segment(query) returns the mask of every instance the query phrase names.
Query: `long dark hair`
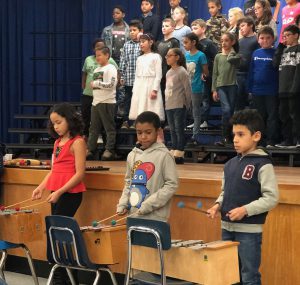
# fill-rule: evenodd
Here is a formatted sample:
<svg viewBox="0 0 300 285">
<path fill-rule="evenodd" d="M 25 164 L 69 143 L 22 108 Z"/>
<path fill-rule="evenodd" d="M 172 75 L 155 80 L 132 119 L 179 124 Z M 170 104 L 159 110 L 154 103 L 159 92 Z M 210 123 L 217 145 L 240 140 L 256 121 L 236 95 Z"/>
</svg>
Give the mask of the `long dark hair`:
<svg viewBox="0 0 300 285">
<path fill-rule="evenodd" d="M 60 104 L 54 105 L 50 111 L 49 116 L 53 113 L 56 113 L 62 117 L 65 118 L 68 124 L 69 131 L 72 138 L 78 135 L 82 135 L 84 126 L 82 120 L 81 113 L 78 112 L 74 106 L 68 103 L 62 103 Z M 52 123 L 50 119 L 49 118 L 48 124 L 48 128 L 49 134 L 53 137 L 58 137 L 57 133 L 55 131 Z"/>
<path fill-rule="evenodd" d="M 232 46 L 235 52 L 238 53 L 239 49 L 239 45 L 236 35 L 232 33 L 227 31 L 228 32 L 225 32 L 221 35 L 224 36 L 224 35 L 228 36 L 229 39 L 233 42 L 234 42 L 233 46 Z"/>
<path fill-rule="evenodd" d="M 202 48 L 201 44 L 200 44 L 198 36 L 194 33 L 189 33 L 185 35 L 184 38 L 186 38 L 190 40 L 191 42 L 195 41 L 195 45 L 196 49 L 200 51 Z"/>
<path fill-rule="evenodd" d="M 272 19 L 272 12 L 271 7 L 269 1 L 263 0 L 256 0 L 255 3 L 257 3 L 261 5 L 263 10 L 263 14 L 261 18 L 260 19 L 256 19 L 255 25 L 257 26 L 260 22 L 262 26 L 263 25 L 268 25 Z"/>
<path fill-rule="evenodd" d="M 180 66 L 185 67 L 183 68 L 187 69 L 186 63 L 186 59 L 184 54 L 183 53 L 180 48 L 172 48 L 170 49 L 175 55 L 179 56 L 179 58 L 177 62 L 177 65 Z"/>
</svg>

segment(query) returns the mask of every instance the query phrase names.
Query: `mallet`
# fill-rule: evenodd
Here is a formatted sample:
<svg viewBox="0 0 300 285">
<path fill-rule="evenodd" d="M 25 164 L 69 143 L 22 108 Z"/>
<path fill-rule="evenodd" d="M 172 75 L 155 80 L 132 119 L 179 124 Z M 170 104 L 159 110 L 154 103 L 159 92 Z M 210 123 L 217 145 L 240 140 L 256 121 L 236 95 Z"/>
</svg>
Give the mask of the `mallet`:
<svg viewBox="0 0 300 285">
<path fill-rule="evenodd" d="M 199 212 L 204 214 L 208 214 L 206 210 L 202 210 L 201 207 L 202 209 L 202 205 L 201 201 L 198 201 L 196 205 L 197 208 L 195 208 L 190 206 L 184 205 L 186 204 L 182 201 L 180 201 L 179 203 L 178 201 L 177 207 L 180 208 L 185 208 Z"/>
</svg>

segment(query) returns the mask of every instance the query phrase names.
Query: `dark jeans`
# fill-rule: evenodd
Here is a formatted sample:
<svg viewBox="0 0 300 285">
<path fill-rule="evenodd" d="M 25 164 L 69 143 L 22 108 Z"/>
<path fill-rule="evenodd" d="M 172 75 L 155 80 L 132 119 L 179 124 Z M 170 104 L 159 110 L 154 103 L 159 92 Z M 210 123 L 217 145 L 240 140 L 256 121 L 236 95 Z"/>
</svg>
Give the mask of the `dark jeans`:
<svg viewBox="0 0 300 285">
<path fill-rule="evenodd" d="M 184 130 L 186 122 L 185 117 L 186 119 L 186 108 L 178 108 L 174 109 L 166 110 L 167 117 L 169 125 L 171 137 L 172 145 L 172 149 L 177 150 L 183 151 L 184 150 L 185 142 L 185 135 Z"/>
<path fill-rule="evenodd" d="M 240 267 L 241 285 L 261 285 L 261 275 L 259 271 L 261 260 L 261 253 L 262 233 L 252 233 L 234 232 L 230 232 L 226 230 L 222 229 L 222 240 L 236 241 L 240 243 L 238 247 L 238 251 Z"/>
<path fill-rule="evenodd" d="M 242 73 L 237 73 L 237 87 L 238 85 L 237 97 L 235 107 L 235 111 L 237 111 L 245 109 L 250 104 L 249 100 L 248 96 L 249 98 L 247 87 L 247 81 L 248 73 L 244 72 Z"/>
<path fill-rule="evenodd" d="M 83 134 L 86 136 L 90 135 L 89 134 L 89 130 L 91 119 L 91 109 L 93 98 L 93 96 L 86 95 L 82 95 L 81 98 L 81 112 L 84 125 L 84 130 Z"/>
<path fill-rule="evenodd" d="M 253 99 L 253 103 L 254 108 L 258 110 L 259 114 L 260 113 L 264 120 L 266 125 L 266 140 L 266 144 L 270 144 L 273 145 L 279 141 L 279 131 L 280 133 L 279 124 L 279 116 L 278 101 L 278 97 L 276 96 L 255 96 L 254 94 Z"/>
<path fill-rule="evenodd" d="M 115 117 L 115 104 L 100 103 L 95 106 L 92 106 L 91 113 L 91 123 L 89 131 L 88 150 L 93 153 L 96 151 L 97 145 L 97 141 L 99 134 L 101 134 L 104 127 L 106 135 L 106 142 L 105 149 L 111 151 L 115 149 L 116 138 Z"/>
<path fill-rule="evenodd" d="M 61 196 L 57 202 L 58 203 L 51 204 L 51 214 L 54 215 L 61 215 L 65 216 L 72 217 L 74 216 L 82 201 L 82 193 L 65 193 L 61 195 Z M 71 281 L 70 281 L 66 271 L 64 268 L 57 268 L 54 274 L 52 284 L 55 285 L 67 285 L 71 284 Z M 79 284 L 78 280 L 78 275 L 76 270 L 73 270 L 73 275 L 77 284 Z"/>
<path fill-rule="evenodd" d="M 207 78 L 206 76 L 206 80 L 204 83 L 204 89 L 202 105 L 202 121 L 208 121 L 209 113 L 211 102 L 211 97 L 212 99 L 211 93 L 212 79 L 209 75 Z"/>
<path fill-rule="evenodd" d="M 236 100 L 237 92 L 237 86 L 235 85 L 231 85 L 229 86 L 223 86 L 218 88 L 217 91 L 220 99 L 222 112 L 222 121 L 223 133 L 223 137 L 228 138 L 229 135 L 230 137 L 229 128 L 229 122 L 234 112 Z"/>
<path fill-rule="evenodd" d="M 292 143 L 294 138 L 298 141 L 300 142 L 300 100 L 299 96 L 293 96 L 295 97 L 285 98 L 280 98 L 279 101 L 279 111 L 280 119 L 282 124 L 281 129 L 282 127 L 282 133 L 284 140 L 286 140 Z"/>
<path fill-rule="evenodd" d="M 123 104 L 124 108 L 124 121 L 128 121 L 129 120 L 128 116 L 129 116 L 130 107 L 131 103 L 132 93 L 133 86 L 125 86 L 125 90 L 124 105 Z"/>
</svg>

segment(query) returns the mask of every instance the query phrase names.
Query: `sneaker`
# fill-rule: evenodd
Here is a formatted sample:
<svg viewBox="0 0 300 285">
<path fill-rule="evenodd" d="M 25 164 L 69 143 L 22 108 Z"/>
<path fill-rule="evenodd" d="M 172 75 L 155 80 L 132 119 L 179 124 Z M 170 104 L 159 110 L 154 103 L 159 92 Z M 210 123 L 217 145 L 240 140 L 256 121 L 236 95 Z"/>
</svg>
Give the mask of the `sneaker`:
<svg viewBox="0 0 300 285">
<path fill-rule="evenodd" d="M 169 124 L 168 126 L 167 124 L 164 128 L 164 130 L 170 130 Z"/>
<path fill-rule="evenodd" d="M 200 129 L 204 129 L 208 128 L 208 125 L 207 121 L 205 121 L 200 125 Z"/>
<path fill-rule="evenodd" d="M 97 140 L 97 144 L 103 144 L 103 139 L 102 135 L 99 135 Z"/>
<path fill-rule="evenodd" d="M 296 148 L 300 148 L 300 141 L 297 141 L 296 146 Z"/>
<path fill-rule="evenodd" d="M 197 146 L 198 144 L 198 142 L 193 138 L 192 138 L 187 142 L 187 146 Z"/>
<path fill-rule="evenodd" d="M 121 127 L 121 129 L 129 129 L 129 126 L 128 121 L 124 121 Z"/>
<path fill-rule="evenodd" d="M 105 150 L 101 157 L 101 160 L 106 161 L 115 159 L 114 158 L 114 154 L 113 152 L 109 150 Z"/>
<path fill-rule="evenodd" d="M 294 143 L 292 143 L 288 141 L 284 141 L 279 144 L 276 144 L 275 147 L 281 148 L 292 149 L 290 148 L 294 148 L 297 146 L 292 144 Z"/>
<path fill-rule="evenodd" d="M 129 129 L 135 130 L 135 128 L 134 124 L 130 126 Z"/>
<path fill-rule="evenodd" d="M 217 147 L 218 146 L 225 147 L 226 141 L 225 143 L 225 139 L 223 139 L 214 143 Z"/>
<path fill-rule="evenodd" d="M 194 122 L 193 124 L 186 126 L 186 129 L 193 129 L 194 125 Z"/>
</svg>

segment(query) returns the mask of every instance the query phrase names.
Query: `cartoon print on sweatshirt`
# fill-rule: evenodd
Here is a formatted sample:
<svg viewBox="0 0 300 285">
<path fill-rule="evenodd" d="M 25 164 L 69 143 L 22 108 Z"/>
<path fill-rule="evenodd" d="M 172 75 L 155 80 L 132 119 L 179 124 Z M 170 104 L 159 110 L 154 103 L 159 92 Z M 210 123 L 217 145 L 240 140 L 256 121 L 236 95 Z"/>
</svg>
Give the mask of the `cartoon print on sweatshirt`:
<svg viewBox="0 0 300 285">
<path fill-rule="evenodd" d="M 136 169 L 131 180 L 129 206 L 132 207 L 140 208 L 142 203 L 145 199 L 146 197 L 149 193 L 149 191 L 146 186 L 147 186 L 147 182 L 151 177 L 153 174 L 155 170 L 155 166 L 153 163 L 149 162 L 144 162 L 139 165 Z"/>
</svg>

